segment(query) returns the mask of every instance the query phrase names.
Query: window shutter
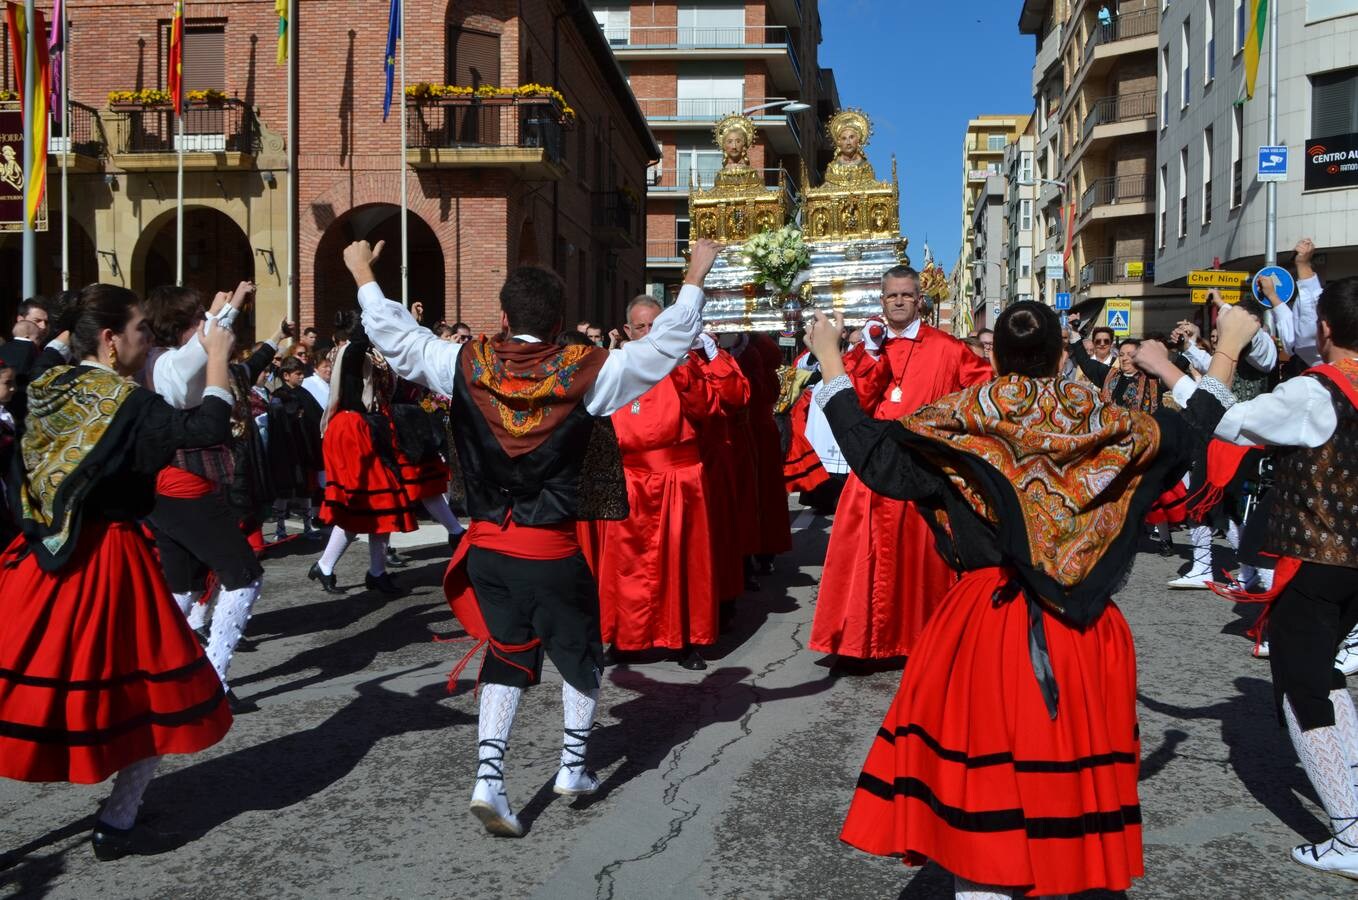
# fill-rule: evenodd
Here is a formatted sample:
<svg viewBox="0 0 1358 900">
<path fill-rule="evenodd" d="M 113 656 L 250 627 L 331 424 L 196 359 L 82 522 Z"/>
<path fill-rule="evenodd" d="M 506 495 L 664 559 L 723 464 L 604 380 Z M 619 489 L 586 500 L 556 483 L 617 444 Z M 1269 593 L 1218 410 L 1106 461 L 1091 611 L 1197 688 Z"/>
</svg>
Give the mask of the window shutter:
<svg viewBox="0 0 1358 900">
<path fill-rule="evenodd" d="M 225 29 L 221 27 L 208 28 L 186 28 L 184 36 L 184 62 L 183 75 L 185 91 L 214 89 L 223 91 L 226 87 L 225 70 Z"/>
<path fill-rule="evenodd" d="M 1325 137 L 1358 132 L 1358 68 L 1345 71 L 1313 77 L 1313 106 L 1312 137 Z"/>
<path fill-rule="evenodd" d="M 449 83 L 457 86 L 476 87 L 483 85 L 499 86 L 500 82 L 500 39 L 498 35 L 452 27 L 449 34 L 448 47 L 449 56 L 447 66 Z"/>
</svg>

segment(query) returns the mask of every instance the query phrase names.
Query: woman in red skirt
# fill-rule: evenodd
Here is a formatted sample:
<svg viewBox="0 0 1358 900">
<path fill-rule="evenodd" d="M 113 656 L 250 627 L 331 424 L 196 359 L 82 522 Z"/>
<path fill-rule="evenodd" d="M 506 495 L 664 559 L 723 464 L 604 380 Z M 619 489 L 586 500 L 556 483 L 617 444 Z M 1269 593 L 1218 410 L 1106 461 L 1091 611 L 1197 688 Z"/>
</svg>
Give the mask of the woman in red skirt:
<svg viewBox="0 0 1358 900">
<path fill-rule="evenodd" d="M 997 321 L 994 352 L 1000 377 L 944 398 L 897 422 L 874 420 L 862 412 L 839 358 L 840 325 L 819 314 L 808 327 L 808 343 L 821 362 L 827 386 L 818 397 L 851 469 L 874 491 L 933 511 L 942 551 L 964 573 L 933 614 L 908 661 L 898 693 L 870 750 L 840 837 L 869 853 L 900 856 L 913 865 L 930 858 L 956 875 L 957 893 L 972 900 L 1126 889 L 1142 871 L 1134 653 L 1129 627 L 1110 597 L 1127 576 L 1147 508 L 1182 473 L 1225 409 L 1209 390 L 1197 392 L 1183 415 L 1165 410 L 1150 414 L 1107 405 L 1091 387 L 1058 377 L 1062 328 L 1050 307 L 1024 301 L 1010 306 Z M 1229 315 L 1222 334 L 1228 355 L 1259 326 L 1248 314 Z M 1210 375 L 1229 384 L 1232 366 L 1227 356 Z"/>
<path fill-rule="evenodd" d="M 227 382 L 232 333 L 222 327 L 200 336 L 208 356 L 203 404 L 182 412 L 127 377 L 143 368 L 150 334 L 136 296 L 121 287 L 96 284 L 81 291 L 68 343 L 80 364 L 53 367 L 30 383 L 27 429 L 20 442 L 23 475 L 16 492 L 22 531 L 0 557 L 0 776 L 32 782 L 96 783 L 118 773 L 90 838 L 101 861 L 136 852 L 141 842 L 134 826 L 142 795 L 162 754 L 195 752 L 218 742 L 232 723 L 221 684 L 169 592 L 160 568 L 137 522 L 152 509 L 157 474 L 180 449 L 217 445 L 229 437 L 231 398 Z"/>
</svg>

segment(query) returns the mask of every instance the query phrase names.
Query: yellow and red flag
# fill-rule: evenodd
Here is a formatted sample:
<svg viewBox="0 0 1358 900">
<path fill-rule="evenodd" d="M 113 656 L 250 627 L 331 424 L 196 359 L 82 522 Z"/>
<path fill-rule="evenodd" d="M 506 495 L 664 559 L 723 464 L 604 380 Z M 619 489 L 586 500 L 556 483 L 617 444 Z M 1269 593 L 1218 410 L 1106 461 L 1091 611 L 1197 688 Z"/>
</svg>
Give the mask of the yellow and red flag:
<svg viewBox="0 0 1358 900">
<path fill-rule="evenodd" d="M 28 33 L 24 7 L 10 1 L 6 6 L 6 16 L 14 63 L 14 76 L 20 97 L 22 113 L 26 121 L 32 115 L 33 143 L 24 148 L 23 166 L 25 179 L 24 199 L 25 218 L 31 225 L 36 226 L 45 195 L 48 141 L 48 102 L 51 73 L 45 20 L 41 12 L 35 9 L 34 33 L 36 37 L 34 44 L 36 64 L 34 97 L 24 96 L 26 56 Z"/>
<path fill-rule="evenodd" d="M 176 0 L 170 31 L 167 76 L 167 86 L 176 115 L 183 115 L 183 21 L 184 15 L 183 0 Z"/>
<path fill-rule="evenodd" d="M 1247 0 L 1248 29 L 1244 48 L 1245 74 L 1244 95 L 1246 100 L 1253 98 L 1268 13 L 1268 0 Z"/>
</svg>

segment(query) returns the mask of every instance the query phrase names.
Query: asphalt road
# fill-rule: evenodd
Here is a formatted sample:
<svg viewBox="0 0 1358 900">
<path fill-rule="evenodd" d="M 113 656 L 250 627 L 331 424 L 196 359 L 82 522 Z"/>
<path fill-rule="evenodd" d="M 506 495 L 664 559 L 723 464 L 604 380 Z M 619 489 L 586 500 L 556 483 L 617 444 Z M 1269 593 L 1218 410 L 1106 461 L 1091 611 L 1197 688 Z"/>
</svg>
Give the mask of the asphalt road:
<svg viewBox="0 0 1358 900">
<path fill-rule="evenodd" d="M 235 659 L 232 684 L 260 710 L 240 717 L 222 743 L 197 756 L 167 758 L 148 792 L 142 818 L 173 839 L 170 852 L 109 863 L 95 862 L 85 838 L 107 786 L 0 784 L 0 894 L 60 898 L 334 897 L 389 898 L 951 898 L 951 878 L 935 867 L 913 869 L 851 850 L 836 838 L 864 753 L 895 691 L 899 672 L 835 676 L 805 649 L 829 521 L 797 509 L 796 545 L 761 590 L 742 599 L 734 629 L 714 651 L 706 672 L 689 672 L 664 659 L 609 670 L 589 759 L 604 783 L 598 796 L 569 803 L 550 792 L 560 741 L 559 677 L 551 669 L 521 705 L 508 756 L 506 786 L 529 831 L 522 840 L 491 838 L 466 811 L 475 767 L 476 709 L 467 678 L 450 697 L 445 679 L 465 644 L 437 644 L 432 637 L 458 633 L 438 589 L 447 549 L 431 530 L 406 540 L 412 564 L 398 574 L 409 596 L 384 603 L 362 590 L 365 549 L 352 549 L 338 568 L 345 597 L 326 597 L 304 575 L 320 546 L 294 540 L 266 563 L 265 592 L 248 631 L 258 648 Z M 1267 665 L 1251 658 L 1243 633 L 1257 612 L 1196 592 L 1168 592 L 1162 587 L 1179 563 L 1143 553 L 1121 600 L 1138 645 L 1147 876 L 1128 892 L 1133 898 L 1353 897 L 1355 883 L 1302 869 L 1287 858 L 1290 845 L 1324 836 L 1323 815 L 1273 714 Z"/>
</svg>

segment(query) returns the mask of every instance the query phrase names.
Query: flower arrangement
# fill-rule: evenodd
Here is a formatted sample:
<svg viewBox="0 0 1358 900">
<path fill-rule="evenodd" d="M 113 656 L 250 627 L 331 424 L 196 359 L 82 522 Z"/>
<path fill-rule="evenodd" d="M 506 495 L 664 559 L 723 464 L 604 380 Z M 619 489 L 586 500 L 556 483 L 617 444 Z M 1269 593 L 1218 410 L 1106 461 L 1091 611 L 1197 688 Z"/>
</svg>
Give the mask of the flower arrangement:
<svg viewBox="0 0 1358 900">
<path fill-rule="evenodd" d="M 937 300 L 947 300 L 950 296 L 950 288 L 947 277 L 942 268 L 930 262 L 920 274 L 919 285 L 922 296 L 931 297 Z"/>
<path fill-rule="evenodd" d="M 743 261 L 755 271 L 755 281 L 775 290 L 780 293 L 787 293 L 797 286 L 799 276 L 810 264 L 810 253 L 803 240 L 802 230 L 793 225 L 785 225 L 775 230 L 767 229 L 751 237 L 745 244 L 743 250 Z"/>
<path fill-rule="evenodd" d="M 108 103 L 113 104 L 125 104 L 147 106 L 160 106 L 169 105 L 172 101 L 170 91 L 162 89 L 141 89 L 137 90 L 114 90 L 108 96 Z M 192 90 L 185 93 L 188 103 L 197 104 L 220 105 L 228 99 L 225 93 L 214 89 Z"/>
<path fill-rule="evenodd" d="M 463 86 L 424 82 L 419 82 L 405 87 L 406 97 L 422 103 L 447 98 L 457 98 L 461 97 L 482 99 L 501 98 L 534 98 L 545 97 L 555 100 L 562 109 L 563 115 L 566 119 L 575 119 L 576 111 L 568 105 L 563 95 L 553 87 L 532 83 L 513 88 L 484 85 L 475 88 Z"/>
</svg>

